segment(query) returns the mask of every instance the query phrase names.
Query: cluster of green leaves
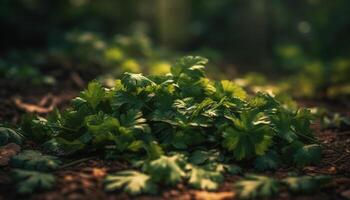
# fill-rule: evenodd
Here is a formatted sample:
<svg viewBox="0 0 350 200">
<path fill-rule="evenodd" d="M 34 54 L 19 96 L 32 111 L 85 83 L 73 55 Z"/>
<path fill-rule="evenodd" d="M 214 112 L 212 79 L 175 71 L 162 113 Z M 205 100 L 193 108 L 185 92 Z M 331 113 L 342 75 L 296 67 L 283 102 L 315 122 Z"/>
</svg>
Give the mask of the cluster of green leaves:
<svg viewBox="0 0 350 200">
<path fill-rule="evenodd" d="M 41 152 L 32 150 L 25 150 L 17 155 L 12 156 L 10 160 L 10 164 L 13 169 L 12 174 L 13 180 L 16 184 L 17 189 L 18 193 L 22 194 L 26 194 L 33 193 L 34 191 L 51 189 L 55 182 L 55 176 L 51 172 L 59 168 L 61 161 L 56 157 L 43 154 Z M 14 143 L 18 145 L 22 145 L 24 140 L 24 136 L 17 130 L 6 127 L 0 127 L 0 147 L 10 143 Z"/>
<path fill-rule="evenodd" d="M 22 134 L 15 130 L 7 127 L 0 127 L 0 146 L 7 145 L 5 144 L 11 143 L 15 143 L 19 145 L 21 145 L 23 141 L 24 138 Z"/>
<path fill-rule="evenodd" d="M 192 155 L 191 159 L 187 156 L 183 154 L 178 154 L 170 156 L 160 156 L 159 158 L 151 160 L 147 160 L 143 162 L 141 168 L 142 172 L 131 170 L 123 171 L 113 174 L 107 176 L 105 180 L 106 188 L 107 191 L 113 191 L 122 189 L 130 194 L 135 195 L 142 193 L 146 193 L 153 194 L 157 192 L 158 188 L 158 184 L 173 186 L 184 181 L 186 181 L 189 186 L 196 189 L 213 190 L 217 189 L 224 178 L 223 173 L 229 173 L 234 174 L 241 173 L 241 168 L 234 165 L 222 164 L 217 161 L 218 157 L 214 154 L 208 155 L 199 155 L 198 152 Z M 195 163 L 203 158 L 207 158 L 201 161 L 199 165 Z"/>
<path fill-rule="evenodd" d="M 11 158 L 11 166 L 14 168 L 13 173 L 13 180 L 16 182 L 17 190 L 20 194 L 25 194 L 32 193 L 39 190 L 47 190 L 52 188 L 55 182 L 55 176 L 51 172 L 54 170 L 58 169 L 61 162 L 57 158 L 53 156 L 45 155 L 37 151 L 31 150 L 26 150 Z"/>
<path fill-rule="evenodd" d="M 182 180 L 183 177 L 189 176 L 189 183 L 198 188 L 207 189 L 213 189 L 217 187 L 213 182 L 217 182 L 221 179 L 216 170 L 202 166 L 211 156 L 204 153 L 197 153 L 201 150 L 220 153 L 220 158 L 216 162 L 227 163 L 244 160 L 254 160 L 255 167 L 260 170 L 267 170 L 274 169 L 283 164 L 291 164 L 302 166 L 319 163 L 322 148 L 316 143 L 310 127 L 312 116 L 307 109 L 291 109 L 284 106 L 269 94 L 259 93 L 250 97 L 243 89 L 233 82 L 228 80 L 214 81 L 207 78 L 204 71 L 207 59 L 200 57 L 187 56 L 178 60 L 171 69 L 171 73 L 164 75 L 146 77 L 141 74 L 127 73 L 120 80 L 116 80 L 114 88 L 105 88 L 95 81 L 91 82 L 86 90 L 81 93 L 79 97 L 73 99 L 70 108 L 62 112 L 55 111 L 47 119 L 39 117 L 27 117 L 23 120 L 22 129 L 27 136 L 42 143 L 45 150 L 61 154 L 69 155 L 81 152 L 105 151 L 109 157 L 140 160 L 147 160 L 142 168 L 145 174 L 140 174 L 132 171 L 124 172 L 111 179 L 119 182 L 107 188 L 126 187 L 126 191 L 132 190 L 136 193 L 153 190 L 154 186 L 131 188 L 127 187 L 128 183 L 136 181 L 156 183 L 160 182 L 172 185 Z M 187 152 L 188 160 L 195 164 L 187 174 L 184 166 L 190 166 L 186 158 L 183 165 L 177 157 L 168 157 L 170 152 Z M 130 177 L 124 180 L 120 177 Z"/>
<path fill-rule="evenodd" d="M 321 119 L 321 123 L 323 128 L 327 129 L 330 128 L 345 129 L 349 127 L 350 127 L 350 118 L 346 116 L 342 116 L 340 113 L 333 113 L 335 114 L 328 115 L 324 115 Z"/>
<path fill-rule="evenodd" d="M 95 32 L 87 31 L 73 31 L 67 33 L 64 42 L 53 46 L 53 50 L 49 53 L 54 62 L 61 63 L 72 66 L 78 70 L 90 71 L 92 67 L 103 74 L 105 79 L 121 75 L 122 73 L 127 71 L 129 72 L 138 73 L 142 71 L 146 71 L 152 74 L 154 73 L 159 74 L 168 72 L 170 68 L 168 63 L 160 58 L 165 56 L 162 55 L 152 47 L 151 40 L 147 35 L 140 31 L 136 31 L 128 35 L 115 35 L 112 37 L 107 38 L 102 35 Z M 108 74 L 104 74 L 103 72 L 108 72 Z"/>
<path fill-rule="evenodd" d="M 309 194 L 314 192 L 331 179 L 326 176 L 301 176 L 299 177 L 295 176 L 287 177 L 281 180 L 276 179 L 265 176 L 260 176 L 251 174 L 247 174 L 243 179 L 236 182 L 235 186 L 241 199 L 249 199 L 264 198 L 268 198 L 278 194 L 282 187 L 286 187 L 290 191 L 294 193 L 298 193 Z"/>
<path fill-rule="evenodd" d="M 153 48 L 149 37 L 145 34 L 141 32 L 135 32 L 129 35 L 115 35 L 109 39 L 94 32 L 86 31 L 71 31 L 58 41 L 50 43 L 48 51 L 28 50 L 30 51 L 21 50 L 11 51 L 0 59 L 0 78 L 13 81 L 20 83 L 26 82 L 35 85 L 39 85 L 43 84 L 50 85 L 55 84 L 57 80 L 62 75 L 73 71 L 81 73 L 86 77 L 96 77 L 96 74 L 101 75 L 99 79 L 107 85 L 111 83 L 113 77 L 118 76 L 127 71 L 137 73 L 142 71 L 152 74 L 164 74 L 169 72 L 170 68 L 170 64 L 164 59 L 171 56 L 162 54 Z M 50 66 L 62 66 L 61 70 L 51 68 Z"/>
<path fill-rule="evenodd" d="M 22 51 L 14 51 L 7 54 L 0 59 L 0 79 L 10 80 L 14 82 L 25 82 L 30 83 L 36 85 L 43 84 L 53 84 L 55 81 L 52 76 L 46 75 L 40 72 L 40 68 L 42 59 L 40 52 L 36 54 L 32 52 Z"/>
</svg>

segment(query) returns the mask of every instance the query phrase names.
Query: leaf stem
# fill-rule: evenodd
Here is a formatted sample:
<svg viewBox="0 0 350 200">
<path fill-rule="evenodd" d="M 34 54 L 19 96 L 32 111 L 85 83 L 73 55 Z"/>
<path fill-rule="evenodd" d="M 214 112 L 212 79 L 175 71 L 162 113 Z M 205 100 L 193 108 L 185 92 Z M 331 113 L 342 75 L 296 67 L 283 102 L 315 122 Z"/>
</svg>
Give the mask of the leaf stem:
<svg viewBox="0 0 350 200">
<path fill-rule="evenodd" d="M 62 169 L 78 164 L 82 162 L 84 162 L 91 159 L 97 158 L 97 156 L 89 156 L 91 157 L 86 157 L 81 159 L 75 160 L 66 164 L 63 165 L 59 168 Z"/>
</svg>

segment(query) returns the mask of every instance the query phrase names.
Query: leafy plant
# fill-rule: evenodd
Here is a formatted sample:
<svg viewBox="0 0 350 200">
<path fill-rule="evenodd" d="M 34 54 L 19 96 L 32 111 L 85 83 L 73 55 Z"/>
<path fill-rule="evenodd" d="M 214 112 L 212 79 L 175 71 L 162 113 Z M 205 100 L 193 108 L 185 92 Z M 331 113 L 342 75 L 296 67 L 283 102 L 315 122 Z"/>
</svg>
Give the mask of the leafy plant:
<svg viewBox="0 0 350 200">
<path fill-rule="evenodd" d="M 318 189 L 324 184 L 328 182 L 329 182 L 330 178 L 326 176 L 314 176 L 316 177 L 308 176 L 303 176 L 299 177 L 288 177 L 282 180 L 288 186 L 289 190 L 290 190 L 295 193 L 301 192 L 302 193 L 310 193 L 314 192 Z"/>
<path fill-rule="evenodd" d="M 323 185 L 329 182 L 330 178 L 326 176 L 302 176 L 298 177 L 294 176 L 284 178 L 280 180 L 272 178 L 265 176 L 261 176 L 249 174 L 242 179 L 235 183 L 235 187 L 238 192 L 240 198 L 245 199 L 251 199 L 271 197 L 275 195 L 279 192 L 282 187 L 284 187 L 291 191 L 295 193 L 307 193 L 309 194 L 316 191 L 318 189 Z"/>
<path fill-rule="evenodd" d="M 321 148 L 320 146 L 316 144 L 311 144 L 313 145 L 306 145 L 299 149 L 294 156 L 294 162 L 299 166 L 303 166 L 312 164 L 316 164 L 320 162 L 321 158 Z"/>
<path fill-rule="evenodd" d="M 18 168 L 30 170 L 49 171 L 54 170 L 58 168 L 60 163 L 61 163 L 56 157 L 42 154 L 41 152 L 30 150 L 26 150 L 17 155 L 12 157 L 11 161 L 11 165 L 16 168 Z"/>
<path fill-rule="evenodd" d="M 168 184 L 169 185 L 174 185 L 177 183 L 181 182 L 183 177 L 186 175 L 183 169 L 184 167 L 184 162 L 180 156 L 178 155 L 177 155 L 169 157 L 165 156 L 161 156 L 161 157 L 155 160 L 153 160 L 148 163 L 144 165 L 144 170 L 150 174 L 155 182 Z"/>
<path fill-rule="evenodd" d="M 108 175 L 105 179 L 106 187 L 105 187 L 107 191 L 112 191 L 123 188 L 124 191 L 133 195 L 136 195 L 142 193 L 154 193 L 158 190 L 157 189 L 156 185 L 150 180 L 151 178 L 150 176 L 136 171 L 128 170 L 129 171 L 125 171 L 119 172 L 113 175 Z"/>
<path fill-rule="evenodd" d="M 108 158 L 121 159 L 138 162 L 142 172 L 129 171 L 118 174 L 107 181 L 108 189 L 123 189 L 133 194 L 153 191 L 151 185 L 160 183 L 172 186 L 186 180 L 193 188 L 212 190 L 218 188 L 224 173 L 236 174 L 242 172 L 238 166 L 232 165 L 234 161 L 245 161 L 255 159 L 254 166 L 260 170 L 272 170 L 283 164 L 293 164 L 300 166 L 318 164 L 321 154 L 321 150 L 314 138 L 310 127 L 312 116 L 308 110 L 285 106 L 270 94 L 260 93 L 249 95 L 234 82 L 229 80 L 215 81 L 208 79 L 205 75 L 206 58 L 188 56 L 178 60 L 171 69 L 171 74 L 145 77 L 141 74 L 127 73 L 110 88 L 106 88 L 96 81 L 92 81 L 85 90 L 71 102 L 71 107 L 61 112 L 56 111 L 46 119 L 38 117 L 27 118 L 21 127 L 27 136 L 43 144 L 45 150 L 65 155 L 98 151 L 107 153 Z M 247 176 L 256 188 L 250 188 L 242 183 L 240 187 L 255 191 L 254 196 L 261 195 L 270 196 L 276 192 L 278 184 L 268 179 L 254 176 Z M 131 183 L 135 183 L 137 187 L 133 188 Z"/>
<path fill-rule="evenodd" d="M 245 199 L 253 199 L 259 197 L 271 197 L 276 194 L 279 190 L 281 184 L 277 181 L 268 177 L 249 174 L 245 176 L 244 180 L 241 180 L 236 183 L 235 186 L 239 191 L 239 194 L 240 198 Z"/>
<path fill-rule="evenodd" d="M 0 146 L 7 145 L 5 144 L 12 143 L 17 143 L 15 144 L 21 145 L 23 141 L 24 137 L 22 134 L 17 131 L 10 128 L 4 127 L 0 127 Z"/>
<path fill-rule="evenodd" d="M 16 183 L 17 181 L 17 191 L 22 194 L 27 194 L 35 192 L 33 191 L 43 190 L 47 190 L 52 188 L 55 182 L 55 178 L 52 174 L 35 171 L 31 171 L 25 170 L 16 169 L 15 171 L 14 169 L 13 176 Z"/>
<path fill-rule="evenodd" d="M 223 180 L 224 178 L 221 172 L 209 170 L 202 167 L 191 166 L 190 169 L 191 169 L 190 176 L 188 181 L 189 185 L 197 189 L 212 190 L 216 190 L 219 186 L 219 185 Z"/>
<path fill-rule="evenodd" d="M 335 113 L 331 116 L 323 116 L 321 120 L 322 126 L 324 128 L 336 128 L 349 127 L 350 125 L 350 118 L 348 117 L 342 116 L 338 113 Z"/>
</svg>

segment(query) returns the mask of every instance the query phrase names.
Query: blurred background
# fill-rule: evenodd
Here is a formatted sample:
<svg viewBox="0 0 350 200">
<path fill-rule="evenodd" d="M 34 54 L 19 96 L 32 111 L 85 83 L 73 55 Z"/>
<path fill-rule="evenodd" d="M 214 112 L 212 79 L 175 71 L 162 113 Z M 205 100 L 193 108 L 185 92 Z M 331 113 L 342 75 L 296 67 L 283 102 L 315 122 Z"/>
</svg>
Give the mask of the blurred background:
<svg viewBox="0 0 350 200">
<path fill-rule="evenodd" d="M 19 82 L 24 80 L 39 84 L 55 85 L 60 80 L 64 80 L 68 72 L 80 84 L 98 77 L 107 84 L 109 79 L 117 77 L 124 71 L 141 72 L 149 74 L 166 74 L 173 60 L 182 55 L 200 55 L 210 59 L 209 71 L 211 77 L 233 79 L 239 84 L 252 90 L 263 90 L 278 93 L 289 93 L 301 98 L 320 97 L 333 98 L 348 97 L 350 93 L 350 0 L 344 0 L 284 0 L 222 0 L 218 1 L 198 0 L 66 0 L 1 0 L 0 5 L 0 24 L 2 31 L 0 50 L 0 78 Z"/>
</svg>

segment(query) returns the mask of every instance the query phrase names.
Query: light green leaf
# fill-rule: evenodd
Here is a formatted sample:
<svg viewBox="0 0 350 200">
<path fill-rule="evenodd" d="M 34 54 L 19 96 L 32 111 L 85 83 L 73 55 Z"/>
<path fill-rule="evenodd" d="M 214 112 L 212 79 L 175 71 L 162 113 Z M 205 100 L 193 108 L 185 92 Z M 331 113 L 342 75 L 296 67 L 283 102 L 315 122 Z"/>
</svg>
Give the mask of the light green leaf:
<svg viewBox="0 0 350 200">
<path fill-rule="evenodd" d="M 140 172 L 132 170 L 128 170 L 126 171 L 122 171 L 112 175 L 108 175 L 105 179 L 105 183 L 106 185 L 105 187 L 106 191 L 113 191 L 117 190 L 122 189 L 126 192 L 132 195 L 137 195 L 143 193 L 149 193 L 153 194 L 157 191 L 157 187 L 153 182 L 152 184 L 151 178 L 150 176 Z"/>
<path fill-rule="evenodd" d="M 177 60 L 175 64 L 171 69 L 171 73 L 175 76 L 180 76 L 181 74 L 185 74 L 190 77 L 192 78 L 196 78 L 197 79 L 204 76 L 204 67 L 207 63 L 209 61 L 205 58 L 198 56 L 185 56 L 187 57 L 183 57 Z"/>
<path fill-rule="evenodd" d="M 232 152 L 234 156 L 237 160 L 241 160 L 247 158 L 258 155 L 263 155 L 268 149 L 270 145 L 272 140 L 271 131 L 267 125 L 263 124 L 255 123 L 256 117 L 252 112 L 242 112 L 239 118 L 232 118 L 233 124 L 235 126 L 229 126 L 223 130 L 223 147 Z"/>
<path fill-rule="evenodd" d="M 250 175 L 246 175 L 244 179 L 236 182 L 235 187 L 238 191 L 239 197 L 243 199 L 247 199 L 264 198 L 271 197 L 276 194 L 277 194 L 280 188 L 280 183 L 277 181 L 271 178 L 264 176 L 260 176 L 249 174 Z"/>
<path fill-rule="evenodd" d="M 105 96 L 105 92 L 100 83 L 96 81 L 93 81 L 89 83 L 88 86 L 87 90 L 86 90 L 80 94 L 81 98 L 85 99 L 92 108 L 95 109 L 99 103 L 103 100 Z"/>
<path fill-rule="evenodd" d="M 142 112 L 141 112 L 137 110 L 131 109 L 132 110 L 128 110 L 126 114 L 122 114 L 120 117 L 120 121 L 123 126 L 126 127 L 130 128 L 133 130 L 139 130 L 146 133 L 151 131 L 150 130 L 150 129 L 145 118 L 142 117 Z"/>
<path fill-rule="evenodd" d="M 121 80 L 122 83 L 125 88 L 132 91 L 137 89 L 138 88 L 143 88 L 149 85 L 155 84 L 155 83 L 146 77 L 141 74 L 136 74 L 125 72 L 123 77 Z"/>
<path fill-rule="evenodd" d="M 196 166 L 191 166 L 190 176 L 189 179 L 188 184 L 197 189 L 212 190 L 216 190 L 219 186 L 219 185 L 223 180 L 224 177 L 223 176 L 220 172 L 216 171 L 206 170 L 205 168 Z"/>
<path fill-rule="evenodd" d="M 231 81 L 227 80 L 223 80 L 216 84 L 216 91 L 220 98 L 225 97 L 234 98 L 242 100 L 246 99 L 247 95 L 247 94 L 243 89 L 243 88 Z"/>
<path fill-rule="evenodd" d="M 161 156 L 158 159 L 151 161 L 144 166 L 144 170 L 151 175 L 152 179 L 153 180 L 158 183 L 162 183 L 170 185 L 174 185 L 182 181 L 182 179 L 185 175 L 185 173 L 183 169 L 184 167 L 184 162 L 180 155 L 169 156 Z"/>
</svg>

